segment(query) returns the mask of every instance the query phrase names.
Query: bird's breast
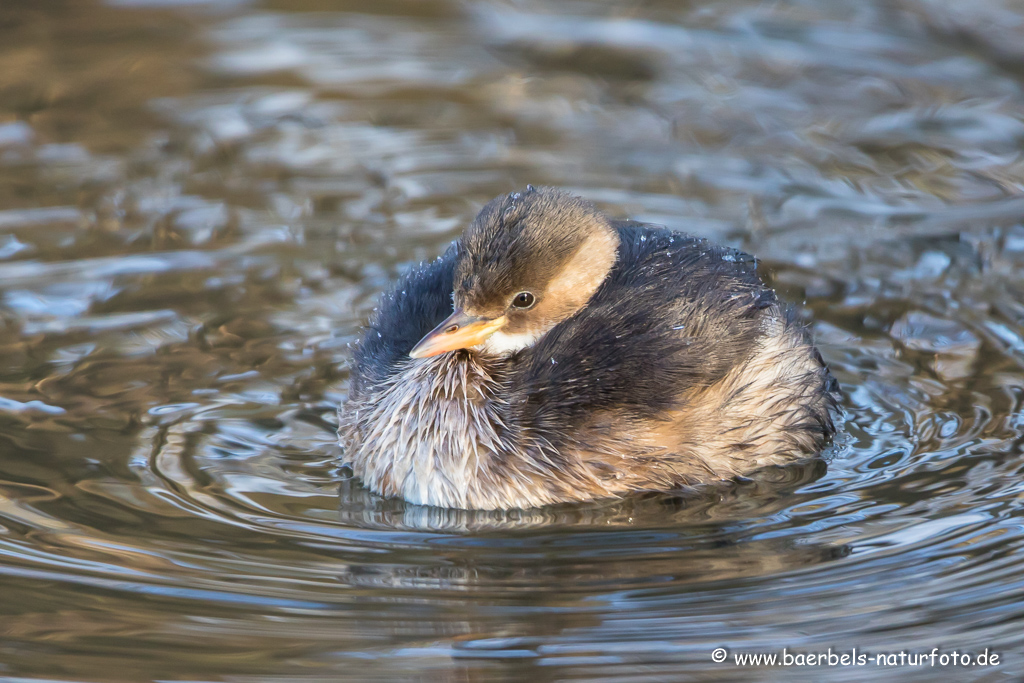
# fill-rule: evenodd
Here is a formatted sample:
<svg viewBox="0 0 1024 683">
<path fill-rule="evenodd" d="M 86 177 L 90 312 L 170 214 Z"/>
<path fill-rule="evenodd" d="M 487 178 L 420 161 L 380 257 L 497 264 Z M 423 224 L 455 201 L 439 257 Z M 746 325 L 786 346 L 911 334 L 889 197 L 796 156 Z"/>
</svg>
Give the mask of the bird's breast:
<svg viewBox="0 0 1024 683">
<path fill-rule="evenodd" d="M 494 503 L 488 500 L 495 492 L 489 491 L 485 481 L 510 449 L 503 418 L 499 383 L 491 369 L 466 351 L 424 359 L 405 361 L 402 368 L 386 381 L 349 399 L 342 413 L 340 433 L 346 456 L 354 471 L 370 488 L 384 495 L 401 497 L 413 503 L 446 507 L 494 507 Z"/>
</svg>

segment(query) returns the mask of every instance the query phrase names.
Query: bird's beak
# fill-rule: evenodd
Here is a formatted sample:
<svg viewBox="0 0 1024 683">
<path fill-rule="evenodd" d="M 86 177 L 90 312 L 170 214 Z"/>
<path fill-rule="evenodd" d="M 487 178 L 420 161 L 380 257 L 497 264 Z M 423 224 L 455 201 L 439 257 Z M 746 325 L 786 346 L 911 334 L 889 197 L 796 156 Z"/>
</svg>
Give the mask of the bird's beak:
<svg viewBox="0 0 1024 683">
<path fill-rule="evenodd" d="M 461 309 L 457 309 L 454 313 L 442 322 L 415 345 L 408 355 L 413 358 L 425 358 L 456 350 L 475 346 L 482 343 L 506 323 L 505 315 L 492 319 L 465 314 Z"/>
</svg>

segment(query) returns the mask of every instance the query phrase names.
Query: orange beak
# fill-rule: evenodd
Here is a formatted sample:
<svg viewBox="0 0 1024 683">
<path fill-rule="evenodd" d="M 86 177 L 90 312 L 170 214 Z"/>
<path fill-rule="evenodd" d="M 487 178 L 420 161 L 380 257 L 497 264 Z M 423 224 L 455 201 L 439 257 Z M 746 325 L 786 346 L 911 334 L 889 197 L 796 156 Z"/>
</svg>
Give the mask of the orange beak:
<svg viewBox="0 0 1024 683">
<path fill-rule="evenodd" d="M 454 313 L 442 322 L 415 345 L 408 355 L 413 358 L 425 358 L 456 350 L 475 346 L 482 343 L 506 323 L 505 315 L 492 319 L 468 315 L 458 308 Z"/>
</svg>

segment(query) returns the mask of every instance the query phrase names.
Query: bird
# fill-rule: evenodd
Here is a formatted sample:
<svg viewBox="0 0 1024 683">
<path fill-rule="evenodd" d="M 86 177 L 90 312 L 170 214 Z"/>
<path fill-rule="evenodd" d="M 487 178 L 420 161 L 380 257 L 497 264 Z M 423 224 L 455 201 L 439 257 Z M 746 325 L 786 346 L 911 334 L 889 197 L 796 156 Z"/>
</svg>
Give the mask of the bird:
<svg viewBox="0 0 1024 683">
<path fill-rule="evenodd" d="M 743 479 L 761 468 L 789 463 L 817 455 L 834 437 L 841 395 L 837 383 L 799 319 L 758 276 L 756 259 L 744 252 L 660 226 L 609 217 L 588 200 L 557 188 L 530 186 L 489 201 L 462 234 L 437 260 L 410 269 L 380 300 L 353 352 L 347 400 L 339 408 L 339 440 L 351 473 L 376 494 L 421 505 L 474 510 L 515 510 L 625 496 L 635 492 L 672 491 Z"/>
</svg>

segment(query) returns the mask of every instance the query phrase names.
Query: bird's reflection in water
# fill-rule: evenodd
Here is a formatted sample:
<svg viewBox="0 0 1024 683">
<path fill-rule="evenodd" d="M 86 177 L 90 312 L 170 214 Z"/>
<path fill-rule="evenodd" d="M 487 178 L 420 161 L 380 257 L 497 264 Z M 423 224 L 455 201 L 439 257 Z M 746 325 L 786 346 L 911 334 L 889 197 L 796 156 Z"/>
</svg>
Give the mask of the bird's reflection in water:
<svg viewBox="0 0 1024 683">
<path fill-rule="evenodd" d="M 793 491 L 823 476 L 827 464 L 819 457 L 793 466 L 767 468 L 752 478 L 721 485 L 699 487 L 674 493 L 650 493 L 583 504 L 569 504 L 523 510 L 479 511 L 420 506 L 395 499 L 384 499 L 364 489 L 356 478 L 348 477 L 340 484 L 339 518 L 344 526 L 398 532 L 393 553 L 402 557 L 423 550 L 444 561 L 432 567 L 413 562 L 388 560 L 349 567 L 343 579 L 359 586 L 378 585 L 420 587 L 430 584 L 449 590 L 487 590 L 490 582 L 527 584 L 544 575 L 543 589 L 537 581 L 536 590 L 571 593 L 588 590 L 606 580 L 618 586 L 671 582 L 703 582 L 784 572 L 843 556 L 848 552 L 843 545 L 797 543 L 786 536 L 775 537 L 766 529 L 773 517 L 801 499 Z M 450 549 L 438 554 L 438 547 Z"/>
</svg>

